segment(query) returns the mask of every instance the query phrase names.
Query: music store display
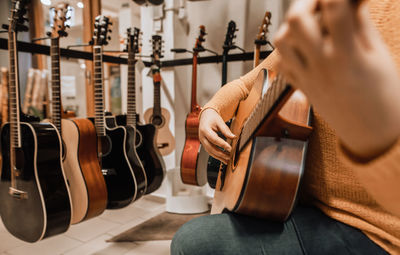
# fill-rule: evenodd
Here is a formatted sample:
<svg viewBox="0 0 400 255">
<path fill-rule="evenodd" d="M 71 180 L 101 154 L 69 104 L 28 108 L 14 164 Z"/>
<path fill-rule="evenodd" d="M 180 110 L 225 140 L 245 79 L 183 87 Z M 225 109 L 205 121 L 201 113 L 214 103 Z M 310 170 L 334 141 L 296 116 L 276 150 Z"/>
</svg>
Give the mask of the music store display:
<svg viewBox="0 0 400 255">
<path fill-rule="evenodd" d="M 95 17 L 93 35 L 91 42 L 93 71 L 88 77 L 92 78 L 94 103 L 94 116 L 75 117 L 75 113 L 63 111 L 62 99 L 62 50 L 59 42 L 68 36 L 67 32 L 70 8 L 67 3 L 59 3 L 53 8 L 52 29 L 44 39 L 49 39 L 50 70 L 30 69 L 27 75 L 23 105 L 20 99 L 20 90 L 17 43 L 17 33 L 29 30 L 24 23 L 28 0 L 13 0 L 10 21 L 8 27 L 9 67 L 1 69 L 1 127 L 0 215 L 7 230 L 16 237 L 27 242 L 35 242 L 67 231 L 71 224 L 77 224 L 100 215 L 107 209 L 118 209 L 130 205 L 145 195 L 153 193 L 161 187 L 167 171 L 163 156 L 170 155 L 175 149 L 175 139 L 185 139 L 180 165 L 182 182 L 203 187 L 207 182 L 216 189 L 212 212 L 217 213 L 225 209 L 259 217 L 269 216 L 282 219 L 290 212 L 301 175 L 307 137 L 311 130 L 308 126 L 308 115 L 292 116 L 290 107 L 283 108 L 288 115 L 280 116 L 277 111 L 285 105 L 291 105 L 289 97 L 295 91 L 277 74 L 266 94 L 261 94 L 262 88 L 270 83 L 275 74 L 264 71 L 260 73 L 249 99 L 241 103 L 231 125 L 232 130 L 240 140 L 228 141 L 235 149 L 227 166 L 209 156 L 199 141 L 199 116 L 202 108 L 198 103 L 197 67 L 201 61 L 199 54 L 210 50 L 204 47 L 206 32 L 205 26 L 201 25 L 192 51 L 176 49 L 175 52 L 192 52 L 192 74 L 190 110 L 185 120 L 185 134 L 174 137 L 170 129 L 171 113 L 161 105 L 163 43 L 161 35 L 154 34 L 151 39 L 152 53 L 148 60 L 154 88 L 153 107 L 146 110 L 143 116 L 146 124 L 142 124 L 137 109 L 137 92 L 142 84 L 137 85 L 135 68 L 138 59 L 147 57 L 140 55 L 140 29 L 135 27 L 128 28 L 124 53 L 127 57 L 127 91 L 120 93 L 127 98 L 126 113 L 114 116 L 111 109 L 106 111 L 105 102 L 107 97 L 104 74 L 104 47 L 111 39 L 111 18 L 102 15 Z M 255 210 L 252 206 L 254 202 L 272 199 L 263 193 L 255 194 L 260 181 L 268 181 L 270 171 L 279 171 L 280 176 L 289 180 L 283 183 L 288 199 L 275 211 L 270 211 L 270 207 Z M 224 42 L 222 57 L 222 85 L 226 84 L 229 52 L 238 47 L 234 43 L 236 24 L 230 20 Z M 259 63 L 260 47 L 269 43 L 266 38 L 271 14 L 266 12 L 255 43 L 254 66 Z M 274 170 L 269 166 L 276 161 L 266 163 L 257 159 L 266 156 L 283 157 L 292 163 Z M 267 137 L 281 134 L 284 129 L 288 134 L 278 139 Z M 288 174 L 292 169 L 294 161 L 297 165 L 297 175 Z M 307 112 L 309 108 L 306 102 L 302 109 Z M 283 153 L 276 148 L 286 148 Z M 297 126 L 293 121 L 301 121 Z M 31 113 L 37 116 L 26 115 Z"/>
</svg>

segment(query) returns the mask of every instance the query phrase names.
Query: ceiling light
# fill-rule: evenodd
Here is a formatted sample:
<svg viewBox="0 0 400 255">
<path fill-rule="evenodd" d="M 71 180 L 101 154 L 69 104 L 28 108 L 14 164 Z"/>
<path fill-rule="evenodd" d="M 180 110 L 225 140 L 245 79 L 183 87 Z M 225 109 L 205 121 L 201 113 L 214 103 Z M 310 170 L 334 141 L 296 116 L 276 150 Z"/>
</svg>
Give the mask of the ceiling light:
<svg viewBox="0 0 400 255">
<path fill-rule="evenodd" d="M 51 0 L 41 0 L 41 3 L 47 6 L 50 6 L 51 4 Z"/>
<path fill-rule="evenodd" d="M 82 2 L 78 2 L 77 5 L 78 8 L 84 8 L 84 4 Z"/>
</svg>

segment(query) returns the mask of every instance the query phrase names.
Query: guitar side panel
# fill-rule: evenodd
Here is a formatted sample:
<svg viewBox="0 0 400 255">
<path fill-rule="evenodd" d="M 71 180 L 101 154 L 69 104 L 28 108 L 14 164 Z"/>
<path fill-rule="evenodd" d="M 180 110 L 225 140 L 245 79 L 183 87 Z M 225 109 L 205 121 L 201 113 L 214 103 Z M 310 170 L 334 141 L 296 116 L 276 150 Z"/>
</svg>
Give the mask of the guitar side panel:
<svg viewBox="0 0 400 255">
<path fill-rule="evenodd" d="M 97 155 L 97 138 L 94 126 L 88 119 L 73 119 L 69 121 L 77 128 L 79 136 L 79 144 L 76 151 L 81 171 L 85 181 L 88 200 L 88 207 L 87 212 L 83 220 L 90 219 L 103 213 L 107 205 L 107 188 L 102 174 Z"/>
<path fill-rule="evenodd" d="M 164 178 L 166 174 L 166 170 L 164 161 L 157 147 L 156 142 L 156 128 L 151 124 L 147 124 L 145 125 L 137 125 L 137 131 L 140 132 L 143 138 L 142 142 L 136 149 L 137 152 L 142 162 L 147 175 L 147 187 L 146 194 L 150 194 L 156 190 L 160 187 Z"/>
<path fill-rule="evenodd" d="M 126 131 L 124 127 L 110 128 L 106 126 L 106 136 L 110 139 L 111 149 L 109 153 L 101 158 L 103 176 L 106 183 L 108 194 L 108 198 L 107 209 L 115 209 L 122 208 L 130 204 L 135 199 L 136 193 L 136 181 L 132 170 L 126 155 Z"/>
</svg>

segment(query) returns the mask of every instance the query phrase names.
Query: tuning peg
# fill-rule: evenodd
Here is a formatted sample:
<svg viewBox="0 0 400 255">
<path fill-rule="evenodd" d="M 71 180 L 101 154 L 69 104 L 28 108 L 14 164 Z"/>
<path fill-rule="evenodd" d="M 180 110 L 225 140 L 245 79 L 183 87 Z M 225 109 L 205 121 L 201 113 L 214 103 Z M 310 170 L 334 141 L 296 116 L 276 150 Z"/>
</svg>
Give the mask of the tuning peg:
<svg viewBox="0 0 400 255">
<path fill-rule="evenodd" d="M 52 33 L 48 31 L 47 33 L 46 31 L 46 35 L 50 37 Z"/>
<path fill-rule="evenodd" d="M 107 39 L 110 40 L 111 40 L 111 36 L 108 36 Z"/>
<path fill-rule="evenodd" d="M 107 30 L 109 31 L 107 32 L 112 33 L 112 30 L 110 29 Z"/>
<path fill-rule="evenodd" d="M 66 25 L 65 24 L 66 28 L 70 28 L 70 25 Z"/>
</svg>

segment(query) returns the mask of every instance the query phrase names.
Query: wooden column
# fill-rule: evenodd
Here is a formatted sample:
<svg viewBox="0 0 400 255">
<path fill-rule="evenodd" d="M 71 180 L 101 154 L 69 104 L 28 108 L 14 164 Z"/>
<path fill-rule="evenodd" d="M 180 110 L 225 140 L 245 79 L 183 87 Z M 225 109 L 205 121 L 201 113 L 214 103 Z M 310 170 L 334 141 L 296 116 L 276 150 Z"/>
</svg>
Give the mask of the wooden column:
<svg viewBox="0 0 400 255">
<path fill-rule="evenodd" d="M 83 10 L 83 42 L 86 43 L 92 39 L 94 27 L 94 21 L 95 17 L 101 14 L 101 0 L 83 0 L 84 7 Z M 87 72 L 85 81 L 86 85 L 86 98 L 87 116 L 94 116 L 94 89 L 92 76 L 93 72 L 93 65 L 92 61 L 85 61 L 86 67 Z M 88 46 L 84 50 L 92 52 L 92 47 Z"/>
<path fill-rule="evenodd" d="M 41 0 L 32 0 L 31 2 L 31 6 L 29 9 L 30 35 L 31 39 L 45 37 L 45 23 L 44 18 L 43 7 L 40 1 Z M 46 57 L 45 55 L 35 54 L 32 58 L 32 67 L 36 69 L 41 69 L 39 70 L 47 69 L 47 64 Z M 41 40 L 36 43 L 44 44 Z"/>
</svg>

